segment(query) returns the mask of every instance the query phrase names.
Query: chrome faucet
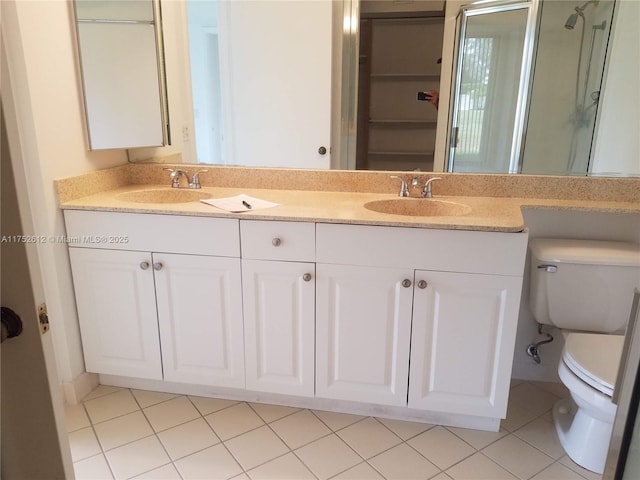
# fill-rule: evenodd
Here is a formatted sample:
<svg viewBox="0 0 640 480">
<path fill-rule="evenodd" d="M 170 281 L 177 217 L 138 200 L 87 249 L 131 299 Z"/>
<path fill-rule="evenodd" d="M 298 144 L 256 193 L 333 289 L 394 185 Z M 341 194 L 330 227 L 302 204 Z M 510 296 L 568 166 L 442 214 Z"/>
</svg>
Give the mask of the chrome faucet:
<svg viewBox="0 0 640 480">
<path fill-rule="evenodd" d="M 193 174 L 191 181 L 187 172 L 181 169 L 165 168 L 163 170 L 170 171 L 171 185 L 172 188 L 180 188 L 180 176 L 184 176 L 190 189 L 200 189 L 201 187 L 199 178 L 199 174 L 209 171 L 207 170 L 201 170 Z"/>
<path fill-rule="evenodd" d="M 399 194 L 400 197 L 409 197 L 409 192 L 407 182 L 405 178 L 398 176 L 393 176 L 389 177 L 391 178 L 400 179 L 401 181 L 401 186 Z"/>
<path fill-rule="evenodd" d="M 208 172 L 208 170 L 204 169 L 206 170 L 201 170 L 193 174 L 191 182 L 189 182 L 189 188 L 194 189 L 200 189 L 201 187 L 200 181 L 199 178 L 199 174 Z"/>
<path fill-rule="evenodd" d="M 423 189 L 421 195 L 424 198 L 432 198 L 432 187 L 431 185 L 433 181 L 437 180 L 441 180 L 441 177 L 432 177 L 426 181 Z"/>
</svg>

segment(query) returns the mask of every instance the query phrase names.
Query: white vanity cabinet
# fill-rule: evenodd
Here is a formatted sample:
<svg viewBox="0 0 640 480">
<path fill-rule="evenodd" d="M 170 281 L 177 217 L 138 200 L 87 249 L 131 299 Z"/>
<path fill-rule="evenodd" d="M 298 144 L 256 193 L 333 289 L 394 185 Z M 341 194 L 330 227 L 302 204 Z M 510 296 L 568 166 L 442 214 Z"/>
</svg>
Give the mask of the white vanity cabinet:
<svg viewBox="0 0 640 480">
<path fill-rule="evenodd" d="M 316 393 L 317 397 L 399 406 L 406 406 L 410 343 L 413 271 L 409 267 L 405 269 L 318 263 L 317 268 L 316 371 Z M 367 248 L 362 243 L 355 248 Z"/>
<path fill-rule="evenodd" d="M 229 387 L 245 388 L 238 220 L 226 219 L 67 210 L 65 216 L 75 290 L 87 371 L 114 375 Z"/>
<path fill-rule="evenodd" d="M 312 397 L 314 393 L 315 248 L 315 225 L 311 223 L 244 220 L 240 221 L 241 234 L 246 378 L 247 390 Z"/>
<path fill-rule="evenodd" d="M 505 417 L 527 241 L 527 233 L 504 233 L 346 225 L 317 224 L 317 245 L 317 395 L 323 397 L 404 406 L 436 412 L 494 418 Z"/>
<path fill-rule="evenodd" d="M 506 411 L 522 281 L 522 277 L 515 276 L 418 270 L 416 274 L 416 287 L 414 296 L 408 403 L 409 407 L 431 411 L 499 418 L 504 416 Z"/>
<path fill-rule="evenodd" d="M 162 370 L 155 299 L 154 281 L 151 255 L 146 252 L 83 248 L 69 248 L 77 306 L 80 324 L 86 371 L 153 379 L 162 379 Z"/>
</svg>

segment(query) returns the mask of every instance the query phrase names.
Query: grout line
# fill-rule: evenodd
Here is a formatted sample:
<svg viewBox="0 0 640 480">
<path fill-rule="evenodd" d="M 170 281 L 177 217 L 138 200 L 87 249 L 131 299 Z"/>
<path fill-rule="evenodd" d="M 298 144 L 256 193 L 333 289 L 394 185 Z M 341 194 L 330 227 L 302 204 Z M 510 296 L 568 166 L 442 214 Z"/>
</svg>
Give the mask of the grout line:
<svg viewBox="0 0 640 480">
<path fill-rule="evenodd" d="M 427 461 L 435 466 L 438 470 L 435 476 L 442 474 L 448 475 L 446 471 L 477 453 L 517 477 L 514 473 L 496 461 L 487 456 L 482 450 L 511 435 L 544 455 L 553 462 L 527 478 L 534 477 L 556 463 L 570 470 L 581 478 L 588 479 L 577 471 L 542 450 L 523 438 L 519 437 L 516 433 L 533 423 L 548 415 L 550 410 L 546 410 L 511 431 L 507 430 L 501 423 L 500 428 L 505 434 L 478 449 L 444 425 L 445 430 L 470 447 L 474 451 L 445 469 L 441 469 L 408 442 L 436 427 L 438 425 L 424 424 L 429 426 L 423 431 L 404 439 L 375 416 L 365 416 L 339 428 L 334 429 L 311 409 L 300 408 L 283 416 L 269 422 L 259 414 L 249 401 L 240 401 L 204 415 L 198 408 L 189 396 L 177 394 L 173 397 L 145 407 L 150 408 L 185 396 L 198 414 L 198 417 L 156 432 L 132 390 L 127 388 L 121 388 L 113 392 L 110 392 L 88 400 L 81 401 L 82 408 L 89 421 L 92 430 L 100 448 L 101 453 L 77 460 L 76 463 L 101 454 L 106 462 L 112 477 L 115 478 L 113 471 L 106 454 L 114 449 L 128 445 L 147 438 L 151 436 L 155 436 L 169 459 L 169 463 L 154 467 L 151 471 L 171 464 L 182 478 L 175 462 L 221 444 L 234 460 L 245 475 L 250 471 L 283 457 L 290 453 L 316 478 L 318 477 L 298 455 L 297 451 L 313 443 L 328 437 L 334 435 L 350 450 L 354 452 L 362 461 L 332 476 L 333 478 L 364 463 L 384 477 L 382 473 L 340 436 L 339 432 L 366 420 L 371 418 L 401 441 L 373 455 L 371 459 L 375 458 L 403 444 L 410 448 Z M 225 442 L 254 431 L 266 425 L 272 433 L 284 444 L 288 451 L 251 468 L 246 471 L 227 446 Z M 163 432 L 189 423 L 202 418 L 219 442 L 205 447 L 173 460 L 158 435 Z M 94 426 L 135 413 L 137 411 L 141 412 L 153 433 L 110 449 L 105 451 Z M 310 412 L 330 432 L 292 449 L 286 442 L 274 429 L 271 424 L 304 411 Z M 227 439 L 223 441 L 205 417 L 244 403 L 261 420 L 263 424 Z M 87 410 L 86 403 L 118 393 L 127 389 L 136 403 L 138 410 L 113 417 L 109 419 L 94 423 Z M 512 390 L 526 384 L 553 397 L 562 398 L 546 388 L 536 385 L 534 381 L 522 381 L 510 389 Z M 149 472 L 141 472 L 140 475 Z M 406 421 L 410 423 L 416 422 Z"/>
</svg>

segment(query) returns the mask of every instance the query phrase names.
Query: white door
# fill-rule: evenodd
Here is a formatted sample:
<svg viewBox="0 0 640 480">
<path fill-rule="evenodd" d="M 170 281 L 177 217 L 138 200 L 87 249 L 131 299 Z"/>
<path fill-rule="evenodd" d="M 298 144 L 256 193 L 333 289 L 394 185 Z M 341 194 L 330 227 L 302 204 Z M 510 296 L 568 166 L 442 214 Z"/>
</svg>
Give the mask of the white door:
<svg viewBox="0 0 640 480">
<path fill-rule="evenodd" d="M 315 265 L 310 263 L 246 260 L 242 261 L 245 338 L 246 382 L 248 390 L 306 396 L 313 396 L 315 387 L 314 383 L 315 295 Z"/>
<path fill-rule="evenodd" d="M 226 387 L 245 388 L 240 268 L 239 258 L 154 253 L 153 258 L 164 375 L 164 380 Z"/>
<path fill-rule="evenodd" d="M 26 194 L 24 172 L 16 172 L 15 182 L 12 167 L 12 156 L 17 166 L 22 167 L 20 151 L 14 142 L 15 136 L 8 138 L 12 141 L 10 153 L 5 128 L 13 128 L 11 117 L 5 124 L 6 108 L 12 97 L 4 96 L 3 105 L 0 145 L 2 157 L 0 179 L 2 183 L 0 190 L 1 223 L 0 234 L 4 240 L 0 244 L 0 279 L 2 306 L 9 308 L 22 318 L 22 333 L 4 341 L 0 349 L 1 378 L 1 462 L 0 475 L 6 479 L 57 479 L 72 478 L 73 471 L 69 446 L 64 420 L 61 390 L 56 370 L 51 330 L 41 332 L 38 317 L 38 305 L 44 302 L 44 290 L 38 263 L 39 244 L 5 241 L 8 237 L 35 234 L 30 214 L 31 205 Z M 6 70 L 3 60 L 3 77 Z"/>
<path fill-rule="evenodd" d="M 316 369 L 316 396 L 321 397 L 390 405 L 406 406 L 407 398 L 413 274 L 413 270 L 352 266 L 317 264 Z"/>
<path fill-rule="evenodd" d="M 424 271 L 417 271 L 414 303 L 411 348 L 411 365 L 408 407 L 496 418 L 505 417 L 521 289 L 521 277 Z"/>
<path fill-rule="evenodd" d="M 261 166 L 330 169 L 331 80 L 332 58 L 332 1 L 233 1 L 220 3 L 219 28 L 223 110 L 228 163 L 249 166 Z M 319 151 L 322 146 L 326 150 L 324 154 Z"/>
<path fill-rule="evenodd" d="M 152 379 L 162 379 L 162 367 L 161 363 L 151 254 L 147 252 L 80 248 L 69 248 L 86 368 L 88 372 Z"/>
</svg>

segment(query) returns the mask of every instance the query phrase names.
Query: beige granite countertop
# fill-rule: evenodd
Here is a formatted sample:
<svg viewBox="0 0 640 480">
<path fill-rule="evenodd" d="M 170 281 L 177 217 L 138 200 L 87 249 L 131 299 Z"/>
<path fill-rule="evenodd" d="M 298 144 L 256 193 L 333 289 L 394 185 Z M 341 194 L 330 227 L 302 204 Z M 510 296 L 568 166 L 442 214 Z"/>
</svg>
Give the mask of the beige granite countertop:
<svg viewBox="0 0 640 480">
<path fill-rule="evenodd" d="M 198 201 L 183 203 L 141 203 L 126 201 L 118 197 L 120 193 L 148 189 L 170 189 L 162 168 L 168 165 L 126 165 L 56 181 L 61 209 L 99 210 L 104 211 L 292 221 L 305 221 L 447 229 L 516 232 L 525 230 L 522 208 L 535 208 L 640 214 L 639 179 L 610 183 L 611 179 L 565 179 L 538 177 L 524 176 L 518 178 L 502 175 L 484 176 L 440 174 L 442 181 L 434 185 L 434 199 L 460 203 L 470 206 L 470 213 L 453 216 L 410 216 L 378 213 L 365 208 L 366 203 L 375 200 L 398 198 L 396 181 L 387 179 L 392 172 L 322 172 L 312 171 L 244 169 L 224 167 L 209 167 L 209 172 L 201 176 L 203 187 L 200 191 L 212 199 L 244 194 L 277 203 L 277 207 L 239 213 L 229 213 Z M 524 196 L 514 196 L 514 182 Z M 610 193 L 611 186 L 621 186 L 615 196 Z M 472 194 L 461 196 L 461 185 Z M 411 195 L 419 197 L 419 190 L 413 190 Z M 567 194 L 567 186 L 574 191 L 573 195 Z M 196 166 L 180 166 L 188 171 Z"/>
</svg>

